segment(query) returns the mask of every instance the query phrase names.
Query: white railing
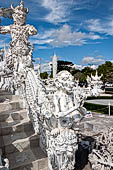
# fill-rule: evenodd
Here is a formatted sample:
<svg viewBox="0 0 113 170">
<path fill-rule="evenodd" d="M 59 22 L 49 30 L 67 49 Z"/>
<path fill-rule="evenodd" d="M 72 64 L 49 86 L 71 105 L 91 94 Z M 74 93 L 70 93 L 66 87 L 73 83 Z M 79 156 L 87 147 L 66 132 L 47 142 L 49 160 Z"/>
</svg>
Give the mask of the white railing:
<svg viewBox="0 0 113 170">
<path fill-rule="evenodd" d="M 12 85 L 11 84 L 12 80 L 12 76 L 0 76 L 0 89 L 13 92 Z"/>
<path fill-rule="evenodd" d="M 35 132 L 38 133 L 39 131 L 39 122 L 38 117 L 40 110 L 39 106 L 37 104 L 36 100 L 36 96 L 38 85 L 37 80 L 38 82 L 37 77 L 34 71 L 34 69 L 33 71 L 32 69 L 28 71 L 25 83 L 25 99 L 27 103 L 29 111 L 29 116 L 32 122 Z"/>
</svg>

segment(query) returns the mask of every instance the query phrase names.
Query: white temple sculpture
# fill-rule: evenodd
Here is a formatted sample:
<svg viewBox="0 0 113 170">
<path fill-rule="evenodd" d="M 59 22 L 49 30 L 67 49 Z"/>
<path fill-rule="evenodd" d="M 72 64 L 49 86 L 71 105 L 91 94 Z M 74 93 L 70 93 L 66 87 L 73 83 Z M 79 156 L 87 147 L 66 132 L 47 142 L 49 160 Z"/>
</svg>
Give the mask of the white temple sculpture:
<svg viewBox="0 0 113 170">
<path fill-rule="evenodd" d="M 36 74 L 33 68 L 32 61 L 32 54 L 33 48 L 30 44 L 28 40 L 29 36 L 37 34 L 36 30 L 33 26 L 29 25 L 25 25 L 26 17 L 27 12 L 28 14 L 28 9 L 25 8 L 22 0 L 21 1 L 20 5 L 15 8 L 11 6 L 13 12 L 13 16 L 14 24 L 7 26 L 0 26 L 0 33 L 3 34 L 10 33 L 12 38 L 7 54 L 6 59 L 6 75 L 8 70 L 10 70 L 12 74 L 12 86 L 17 94 L 21 95 L 24 100 L 27 104 L 29 111 L 29 115 L 33 124 L 36 133 L 40 132 L 41 134 L 40 140 L 41 146 L 43 150 L 47 150 L 49 161 L 49 168 L 53 170 L 56 168 L 60 170 L 63 169 L 71 170 L 74 168 L 75 160 L 75 151 L 77 148 L 77 136 L 74 130 L 75 116 L 74 112 L 76 109 L 77 114 L 81 114 L 77 110 L 80 106 L 80 102 L 76 107 L 74 104 L 73 98 L 71 93 L 69 92 L 72 88 L 74 84 L 72 76 L 67 72 L 59 73 L 58 77 L 58 83 L 56 78 L 55 84 L 58 89 L 54 97 L 54 101 L 52 105 L 46 94 L 46 89 L 40 79 Z M 64 111 L 65 105 L 67 103 L 67 107 Z M 65 149 L 61 151 L 62 145 Z M 59 144 L 59 138 L 62 140 Z M 60 100 L 61 94 L 63 95 Z M 65 82 L 67 84 L 61 84 Z M 69 82 L 69 88 L 67 85 Z M 61 105 L 61 103 L 64 99 L 64 101 Z M 60 102 L 60 105 L 57 103 Z M 59 158 L 62 157 L 62 160 Z M 58 154 L 57 149 L 59 152 Z M 53 146 L 56 145 L 56 147 Z"/>
<path fill-rule="evenodd" d="M 53 96 L 52 102 L 47 95 L 46 88 L 42 82 L 39 76 L 35 73 L 32 62 L 32 54 L 33 48 L 30 44 L 28 40 L 29 36 L 37 34 L 37 30 L 33 26 L 29 25 L 25 25 L 26 17 L 27 12 L 28 14 L 28 9 L 24 8 L 23 0 L 21 0 L 20 5 L 15 8 L 11 6 L 13 12 L 13 16 L 14 24 L 7 26 L 0 26 L 0 33 L 2 34 L 11 33 L 12 40 L 5 59 L 6 63 L 5 70 L 6 74 L 10 73 L 12 76 L 10 89 L 12 86 L 17 94 L 21 95 L 26 104 L 25 106 L 29 109 L 29 116 L 33 124 L 34 129 L 36 133 L 40 133 L 40 145 L 43 150 L 48 153 L 49 166 L 50 170 L 73 170 L 75 163 L 75 152 L 77 149 L 77 136 L 76 131 L 78 131 L 78 128 L 76 128 L 77 123 L 80 121 L 84 113 L 86 113 L 82 107 L 84 98 L 80 93 L 82 92 L 75 93 L 74 88 L 74 80 L 72 76 L 69 72 L 65 71 L 59 72 L 54 81 L 55 87 L 56 87 L 56 91 Z"/>
<path fill-rule="evenodd" d="M 87 78 L 88 88 L 91 96 L 98 96 L 102 93 L 104 93 L 104 89 L 103 91 L 101 88 L 103 84 L 103 81 L 102 83 L 101 79 L 103 75 L 99 76 L 98 75 L 97 71 L 96 69 L 96 74 L 94 77 L 91 73 L 91 77 L 87 76 Z"/>
<path fill-rule="evenodd" d="M 11 8 L 0 8 L 0 16 L 5 17 L 12 18 L 12 12 L 13 12 Z M 0 21 L 1 23 L 1 19 L 0 17 Z"/>
<path fill-rule="evenodd" d="M 52 66 L 53 74 L 53 78 L 55 78 L 57 73 L 57 58 L 58 58 L 54 52 L 54 55 L 52 57 Z"/>
<path fill-rule="evenodd" d="M 75 84 L 73 76 L 67 71 L 62 71 L 57 74 L 57 75 L 54 81 L 57 90 L 54 94 L 53 99 L 53 103 L 49 105 L 48 106 L 48 110 L 45 110 L 44 119 L 44 123 L 46 131 L 47 149 L 48 157 L 48 161 L 50 170 L 72 170 L 74 169 L 75 161 L 75 153 L 78 147 L 77 140 L 77 133 L 79 129 L 78 129 L 77 125 L 79 122 L 83 117 L 85 113 L 84 108 L 82 110 L 82 97 L 81 99 L 82 94 L 77 96 L 79 98 L 75 101 L 74 99 L 77 97 L 73 91 L 73 88 Z M 42 143 L 44 139 L 42 136 Z M 47 102 L 49 101 L 45 101 L 44 106 L 46 102 L 49 103 Z"/>
<path fill-rule="evenodd" d="M 77 139 L 77 135 L 79 128 L 79 123 L 86 113 L 87 112 L 83 105 L 86 95 L 83 88 L 76 88 L 73 76 L 67 71 L 62 71 L 55 75 L 54 84 L 56 90 L 50 99 L 47 93 L 46 87 L 41 80 L 38 74 L 34 70 L 32 62 L 32 56 L 33 48 L 28 40 L 30 36 L 37 34 L 37 30 L 33 26 L 29 25 L 25 25 L 26 19 L 26 14 L 28 13 L 28 9 L 24 8 L 23 0 L 21 0 L 20 5 L 15 8 L 11 6 L 13 21 L 14 19 L 14 24 L 7 26 L 0 26 L 0 33 L 3 34 L 10 33 L 12 38 L 10 45 L 5 58 L 5 65 L 4 69 L 6 76 L 10 75 L 10 84 L 9 88 L 14 90 L 17 94 L 21 96 L 29 112 L 29 116 L 32 122 L 35 132 L 36 133 L 40 133 L 40 145 L 43 150 L 48 153 L 48 164 L 50 170 L 73 170 L 75 163 L 75 153 L 78 147 Z"/>
<path fill-rule="evenodd" d="M 95 170 L 112 170 L 113 168 L 113 128 L 107 128 L 103 130 L 105 131 L 103 132 L 98 132 L 101 134 L 96 137 L 96 148 L 94 148 L 92 152 L 89 156 L 89 161 L 90 161 L 92 165 L 92 169 Z"/>
<path fill-rule="evenodd" d="M 25 25 L 26 17 L 27 12 L 28 14 L 28 9 L 24 8 L 24 7 L 22 0 L 19 7 L 18 5 L 15 9 L 12 5 L 11 8 L 13 12 L 13 16 L 14 24 L 13 24 L 9 26 L 1 26 L 0 29 L 0 33 L 3 34 L 10 33 L 12 38 L 12 42 L 10 43 L 10 47 L 8 50 L 7 57 L 6 61 L 8 62 L 6 64 L 9 69 L 9 70 L 13 71 L 14 79 L 17 83 L 18 88 L 20 83 L 21 84 L 26 76 L 26 67 L 32 67 L 32 52 L 33 48 L 28 41 L 29 36 L 37 33 L 36 29 L 32 26 L 28 25 Z M 8 59 L 9 61 L 9 62 L 7 61 Z M 16 86 L 15 88 L 17 88 Z"/>
</svg>

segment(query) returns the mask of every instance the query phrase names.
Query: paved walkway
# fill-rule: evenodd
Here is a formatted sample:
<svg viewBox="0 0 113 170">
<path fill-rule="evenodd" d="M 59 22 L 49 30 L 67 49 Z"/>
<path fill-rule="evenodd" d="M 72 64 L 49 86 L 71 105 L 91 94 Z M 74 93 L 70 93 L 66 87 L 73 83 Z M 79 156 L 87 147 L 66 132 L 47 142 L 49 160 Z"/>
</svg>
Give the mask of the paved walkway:
<svg viewBox="0 0 113 170">
<path fill-rule="evenodd" d="M 104 105 L 108 105 L 110 101 L 110 105 L 113 106 L 113 99 L 96 99 L 94 100 L 86 100 L 87 103 L 90 103 Z"/>
</svg>

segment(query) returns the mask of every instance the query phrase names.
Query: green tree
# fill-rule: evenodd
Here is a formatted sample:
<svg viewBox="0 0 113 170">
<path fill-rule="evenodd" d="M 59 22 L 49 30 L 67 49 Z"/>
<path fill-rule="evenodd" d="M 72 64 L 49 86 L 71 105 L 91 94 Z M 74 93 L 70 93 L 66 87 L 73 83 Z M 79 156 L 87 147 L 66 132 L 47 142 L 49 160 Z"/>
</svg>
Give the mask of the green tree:
<svg viewBox="0 0 113 170">
<path fill-rule="evenodd" d="M 67 70 L 67 71 L 71 72 L 72 68 L 72 67 L 74 64 L 73 63 L 68 61 L 58 60 L 57 65 L 57 72 L 59 72 L 63 70 Z"/>
<path fill-rule="evenodd" d="M 80 74 L 79 73 L 81 73 L 81 71 L 79 69 L 72 68 L 71 73 L 75 77 Z M 76 75 L 76 74 L 78 74 Z M 76 76 L 75 76 L 76 75 Z"/>
<path fill-rule="evenodd" d="M 91 74 L 95 74 L 96 71 L 91 68 L 87 66 L 88 67 L 83 68 L 81 71 L 82 74 L 80 80 L 81 84 L 82 82 L 85 83 L 87 82 L 86 78 L 87 80 L 87 76 L 91 76 Z"/>
<path fill-rule="evenodd" d="M 104 83 L 107 82 L 113 82 L 113 65 L 110 61 L 106 61 L 105 63 L 99 66 L 97 70 L 98 70 L 99 75 L 103 74 L 102 79 Z"/>
<path fill-rule="evenodd" d="M 53 71 L 51 71 L 51 73 L 49 77 L 52 78 L 53 78 Z"/>
<path fill-rule="evenodd" d="M 75 75 L 74 73 L 74 77 L 75 79 L 80 81 L 82 76 L 82 74 L 79 70 Z"/>
<path fill-rule="evenodd" d="M 44 73 L 40 73 L 40 77 L 43 79 L 47 79 L 48 77 L 48 73 L 46 72 L 42 72 Z"/>
</svg>

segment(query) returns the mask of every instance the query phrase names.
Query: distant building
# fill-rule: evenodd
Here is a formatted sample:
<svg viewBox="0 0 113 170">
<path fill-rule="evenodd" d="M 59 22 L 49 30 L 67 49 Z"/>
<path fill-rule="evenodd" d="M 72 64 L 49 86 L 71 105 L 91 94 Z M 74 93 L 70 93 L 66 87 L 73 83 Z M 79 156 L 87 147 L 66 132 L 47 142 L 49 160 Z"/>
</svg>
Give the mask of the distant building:
<svg viewBox="0 0 113 170">
<path fill-rule="evenodd" d="M 53 78 L 55 78 L 57 73 L 57 58 L 58 58 L 54 52 L 54 56 L 53 54 L 52 59 L 53 72 Z"/>
</svg>

